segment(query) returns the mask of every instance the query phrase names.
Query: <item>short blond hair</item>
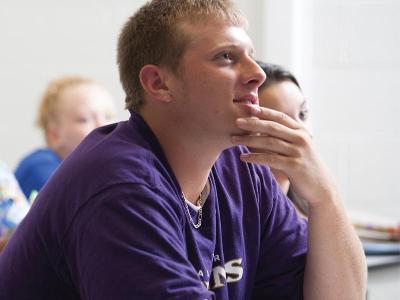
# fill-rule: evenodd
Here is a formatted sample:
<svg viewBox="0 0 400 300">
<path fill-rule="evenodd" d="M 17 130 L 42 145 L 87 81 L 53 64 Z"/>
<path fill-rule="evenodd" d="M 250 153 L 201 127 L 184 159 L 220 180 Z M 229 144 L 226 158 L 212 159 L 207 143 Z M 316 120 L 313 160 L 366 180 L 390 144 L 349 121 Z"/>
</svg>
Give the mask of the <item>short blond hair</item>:
<svg viewBox="0 0 400 300">
<path fill-rule="evenodd" d="M 248 22 L 231 0 L 153 0 L 141 7 L 126 23 L 123 27 L 118 41 L 117 58 L 121 83 L 126 95 L 126 108 L 138 111 L 143 102 L 143 90 L 140 81 L 139 74 L 143 66 L 150 64 L 165 66 L 174 72 L 178 69 L 181 58 L 191 37 L 186 34 L 180 29 L 179 25 L 185 22 L 194 22 L 202 19 L 206 17 L 212 17 L 218 20 L 225 21 L 236 26 L 246 27 Z"/>
<path fill-rule="evenodd" d="M 39 103 L 38 113 L 36 121 L 37 126 L 44 131 L 48 128 L 51 123 L 56 120 L 57 116 L 57 109 L 61 93 L 68 88 L 84 84 L 94 84 L 102 86 L 100 83 L 93 79 L 87 77 L 75 75 L 67 75 L 55 79 L 50 82 L 47 86 L 41 98 L 40 105 Z"/>
</svg>

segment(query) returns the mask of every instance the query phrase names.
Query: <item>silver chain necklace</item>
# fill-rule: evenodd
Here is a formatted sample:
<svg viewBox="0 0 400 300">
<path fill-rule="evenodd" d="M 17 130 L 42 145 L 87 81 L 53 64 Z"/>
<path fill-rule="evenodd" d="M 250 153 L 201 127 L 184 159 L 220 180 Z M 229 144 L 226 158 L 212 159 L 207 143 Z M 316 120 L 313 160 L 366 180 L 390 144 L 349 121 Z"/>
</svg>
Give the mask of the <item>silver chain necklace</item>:
<svg viewBox="0 0 400 300">
<path fill-rule="evenodd" d="M 188 206 L 188 201 L 182 191 L 182 198 L 184 201 L 185 207 L 190 221 L 194 228 L 199 229 L 202 224 L 202 213 L 204 201 L 202 198 L 202 192 L 200 193 L 199 198 L 197 202 L 197 206 L 201 206 L 200 207 L 198 211 L 197 223 L 195 223 L 190 212 L 190 210 Z"/>
</svg>

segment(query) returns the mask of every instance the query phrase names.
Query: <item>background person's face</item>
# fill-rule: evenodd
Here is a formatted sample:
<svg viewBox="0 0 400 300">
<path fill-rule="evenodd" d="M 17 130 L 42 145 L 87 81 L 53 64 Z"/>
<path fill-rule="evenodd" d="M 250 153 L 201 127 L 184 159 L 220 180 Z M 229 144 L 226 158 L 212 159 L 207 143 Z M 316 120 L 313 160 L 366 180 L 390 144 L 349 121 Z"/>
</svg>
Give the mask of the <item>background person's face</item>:
<svg viewBox="0 0 400 300">
<path fill-rule="evenodd" d="M 115 119 L 115 114 L 113 101 L 111 95 L 103 88 L 95 84 L 80 84 L 66 89 L 61 93 L 57 109 L 57 120 L 54 127 L 55 139 L 54 147 L 57 153 L 63 158 L 70 154 L 81 141 L 88 134 L 97 127 L 112 123 Z"/>
<path fill-rule="evenodd" d="M 276 110 L 284 113 L 299 122 L 305 123 L 308 116 L 308 112 L 305 99 L 303 94 L 299 88 L 291 80 L 285 80 L 280 82 L 274 83 L 270 86 L 264 89 L 259 92 L 259 96 L 260 106 Z"/>
</svg>

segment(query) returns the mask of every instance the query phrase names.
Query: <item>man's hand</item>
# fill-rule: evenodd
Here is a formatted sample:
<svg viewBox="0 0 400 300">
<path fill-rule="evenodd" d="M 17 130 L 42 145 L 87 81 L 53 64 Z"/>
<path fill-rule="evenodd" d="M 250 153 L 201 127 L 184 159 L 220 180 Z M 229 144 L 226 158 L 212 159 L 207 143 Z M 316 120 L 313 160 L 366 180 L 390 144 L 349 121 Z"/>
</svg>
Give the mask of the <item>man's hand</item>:
<svg viewBox="0 0 400 300">
<path fill-rule="evenodd" d="M 311 134 L 304 125 L 296 121 L 285 114 L 271 109 L 256 106 L 252 106 L 251 111 L 252 117 L 237 119 L 237 126 L 249 132 L 249 135 L 237 136 L 232 136 L 233 143 L 244 145 L 252 149 L 251 153 L 242 155 L 241 159 L 247 162 L 267 165 L 274 169 L 282 171 L 289 179 L 294 190 L 312 206 L 318 205 L 329 194 L 336 193 L 336 186 L 332 178 L 313 147 Z"/>
<path fill-rule="evenodd" d="M 241 157 L 243 161 L 268 165 L 273 168 L 284 172 L 288 177 L 296 192 L 308 202 L 309 206 L 308 223 L 309 227 L 308 236 L 308 251 L 304 279 L 304 299 L 313 300 L 360 299 L 365 299 L 366 281 L 367 275 L 365 257 L 359 240 L 356 235 L 351 223 L 347 217 L 335 184 L 313 147 L 311 136 L 304 126 L 283 113 L 269 109 L 255 106 L 251 108 L 252 117 L 237 119 L 238 128 L 248 131 L 249 135 L 237 136 L 232 136 L 233 144 L 240 144 L 248 146 L 252 152 Z"/>
</svg>

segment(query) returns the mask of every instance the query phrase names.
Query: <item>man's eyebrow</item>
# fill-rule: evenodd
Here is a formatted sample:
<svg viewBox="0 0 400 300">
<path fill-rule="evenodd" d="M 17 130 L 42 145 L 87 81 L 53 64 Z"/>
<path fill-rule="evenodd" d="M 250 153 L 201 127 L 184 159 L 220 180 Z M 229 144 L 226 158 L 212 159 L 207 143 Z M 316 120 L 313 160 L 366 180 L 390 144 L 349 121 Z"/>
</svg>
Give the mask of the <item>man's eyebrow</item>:
<svg viewBox="0 0 400 300">
<path fill-rule="evenodd" d="M 249 47 L 245 46 L 241 46 L 243 45 L 239 43 L 221 43 L 223 44 L 216 45 L 213 49 L 213 51 L 216 51 L 226 49 L 246 49 L 251 56 L 253 56 L 255 52 L 255 51 L 254 47 L 250 46 Z"/>
</svg>

